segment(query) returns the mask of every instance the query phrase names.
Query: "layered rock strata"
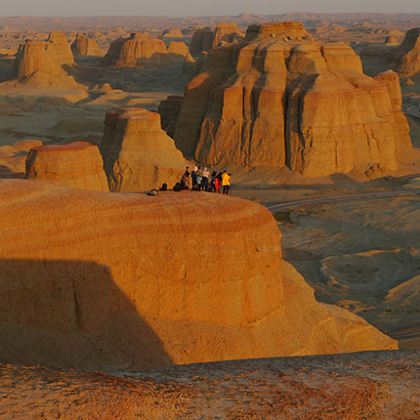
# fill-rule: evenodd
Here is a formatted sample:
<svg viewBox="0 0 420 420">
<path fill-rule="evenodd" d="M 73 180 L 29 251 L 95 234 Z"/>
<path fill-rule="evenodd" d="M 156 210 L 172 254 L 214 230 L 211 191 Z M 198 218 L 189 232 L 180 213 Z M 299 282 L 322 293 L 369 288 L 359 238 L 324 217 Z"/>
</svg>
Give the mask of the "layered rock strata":
<svg viewBox="0 0 420 420">
<path fill-rule="evenodd" d="M 165 43 L 161 40 L 156 38 L 152 38 L 147 35 L 140 33 L 133 33 L 127 38 L 120 38 L 113 42 L 104 58 L 104 64 L 120 67 L 129 67 L 136 66 L 143 63 L 151 62 L 157 64 L 161 64 L 162 61 L 167 53 L 167 49 Z"/>
<path fill-rule="evenodd" d="M 275 221 L 268 210 L 252 202 L 213 194 L 167 193 L 153 197 L 137 194 L 113 194 L 60 188 L 44 183 L 21 180 L 0 180 L 0 228 L 2 235 L 0 246 L 0 362 L 5 363 L 30 364 L 91 369 L 138 369 L 146 367 L 220 360 L 396 348 L 396 343 L 360 318 L 340 308 L 315 302 L 313 291 L 293 267 L 282 259 L 280 235 Z"/>
<path fill-rule="evenodd" d="M 103 163 L 102 158 L 97 146 L 81 141 L 63 145 L 51 145 L 35 147 L 29 153 L 26 162 L 26 178 L 34 180 L 46 181 L 50 183 L 75 188 L 97 191 L 109 191 L 107 181 L 103 167 Z"/>
<path fill-rule="evenodd" d="M 175 146 L 174 141 L 161 129 L 161 119 L 159 114 L 139 108 L 125 108 L 106 113 L 104 136 L 100 148 L 104 161 L 104 166 L 108 179 L 111 191 L 124 192 L 136 192 L 159 188 L 162 183 L 166 183 L 171 187 L 179 180 L 187 164 L 181 153 Z"/>
<path fill-rule="evenodd" d="M 72 44 L 72 49 L 74 56 L 103 56 L 103 52 L 98 45 L 96 39 L 90 38 L 82 34 L 77 34 L 76 38 Z"/>
<path fill-rule="evenodd" d="M 209 52 L 208 59 L 200 74 L 187 85 L 174 136 L 177 145 L 187 156 L 207 165 L 239 165 L 249 167 L 287 168 L 308 176 L 322 176 L 353 171 L 366 171 L 373 167 L 392 172 L 398 166 L 397 149 L 405 153 L 410 146 L 409 131 L 400 107 L 401 94 L 382 78 L 372 79 L 363 73 L 360 59 L 350 47 L 341 43 L 322 44 L 311 40 L 301 24 L 277 23 L 250 27 L 245 41 L 222 46 Z"/>
</svg>

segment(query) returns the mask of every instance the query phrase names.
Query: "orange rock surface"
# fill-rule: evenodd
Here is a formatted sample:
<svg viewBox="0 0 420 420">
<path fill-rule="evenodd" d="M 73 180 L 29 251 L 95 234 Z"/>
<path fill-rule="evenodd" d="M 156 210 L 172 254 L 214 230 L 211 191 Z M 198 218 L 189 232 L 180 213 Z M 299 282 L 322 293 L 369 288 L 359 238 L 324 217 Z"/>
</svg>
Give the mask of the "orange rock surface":
<svg viewBox="0 0 420 420">
<path fill-rule="evenodd" d="M 396 170 L 398 165 L 398 151 L 405 153 L 410 150 L 408 125 L 401 111 L 401 95 L 396 86 L 395 76 L 372 79 L 363 73 L 360 60 L 351 47 L 341 43 L 321 44 L 310 39 L 301 24 L 281 23 L 249 27 L 246 41 L 230 44 L 210 51 L 207 63 L 199 74 L 187 86 L 174 137 L 177 145 L 187 156 L 207 165 L 239 165 L 249 167 L 285 167 L 308 176 L 319 176 L 356 171 L 364 172 L 376 168 L 386 172 Z"/>
<path fill-rule="evenodd" d="M 70 66 L 74 64 L 74 60 L 70 45 L 67 38 L 66 34 L 62 32 L 50 32 L 47 42 L 47 51 L 52 60 L 60 66 Z"/>
<path fill-rule="evenodd" d="M 97 43 L 96 39 L 90 38 L 82 34 L 77 34 L 76 38 L 72 44 L 72 51 L 75 56 L 103 56 L 103 51 L 99 47 Z"/>
<path fill-rule="evenodd" d="M 8 395 L 14 398 L 0 398 L 0 414 L 7 413 L 7 418 L 146 418 L 150 419 L 209 418 L 306 418 L 327 419 L 396 418 L 405 420 L 417 418 L 420 407 L 420 393 L 418 385 L 419 369 L 419 355 L 413 352 L 372 352 L 348 355 L 240 361 L 171 367 L 147 372 L 137 372 L 125 377 L 90 372 L 4 365 L 0 366 L 0 388 Z"/>
<path fill-rule="evenodd" d="M 104 59 L 104 65 L 114 65 L 118 67 L 131 67 L 146 62 L 152 62 L 157 64 L 161 64 L 161 61 L 167 53 L 167 49 L 165 43 L 161 40 L 156 38 L 152 38 L 147 35 L 140 33 L 133 33 L 129 38 L 120 38 L 112 43 Z"/>
<path fill-rule="evenodd" d="M 97 146 L 81 141 L 63 145 L 52 145 L 35 147 L 29 153 L 26 163 L 26 178 L 28 179 L 45 181 L 54 184 L 83 189 L 97 191 L 109 191 L 107 181 L 103 167 L 103 161 Z"/>
<path fill-rule="evenodd" d="M 68 189 L 34 181 L 16 180 L 0 180 L 0 228 L 2 235 L 0 246 L 0 362 L 5 363 L 31 364 L 92 369 L 137 369 L 153 366 L 222 360 L 397 348 L 397 343 L 360 318 L 340 308 L 316 302 L 313 291 L 293 267 L 282 259 L 281 240 L 276 222 L 268 210 L 250 201 L 213 194 L 188 192 L 178 193 L 170 192 L 153 197 L 139 194 L 115 194 Z"/>
<path fill-rule="evenodd" d="M 106 116 L 104 136 L 100 148 L 104 161 L 104 165 L 108 178 L 110 190 L 121 192 L 136 192 L 159 188 L 162 183 L 167 183 L 170 188 L 181 178 L 187 164 L 180 151 L 176 149 L 174 142 L 162 129 L 160 115 L 141 108 L 124 108 L 116 111 L 108 112 Z"/>
</svg>

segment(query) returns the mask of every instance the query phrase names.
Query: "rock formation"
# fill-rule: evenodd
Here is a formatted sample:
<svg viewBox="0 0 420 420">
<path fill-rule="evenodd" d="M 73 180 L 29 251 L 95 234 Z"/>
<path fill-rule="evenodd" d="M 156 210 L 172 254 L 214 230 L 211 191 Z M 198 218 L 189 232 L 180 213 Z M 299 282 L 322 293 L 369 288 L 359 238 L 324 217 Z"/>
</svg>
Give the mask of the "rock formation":
<svg viewBox="0 0 420 420">
<path fill-rule="evenodd" d="M 104 136 L 100 148 L 104 161 L 104 166 L 108 179 L 111 191 L 126 192 L 136 192 L 159 188 L 162 183 L 167 183 L 170 188 L 179 180 L 187 164 L 184 159 L 181 152 L 177 150 L 173 141 L 161 128 L 161 120 L 159 114 L 139 108 L 125 108 L 114 111 L 108 112 L 105 119 L 105 127 Z"/>
<path fill-rule="evenodd" d="M 160 64 L 162 60 L 167 53 L 167 49 L 165 43 L 161 40 L 156 38 L 152 38 L 147 35 L 140 33 L 133 33 L 127 38 L 119 38 L 113 42 L 104 58 L 104 65 L 113 65 L 119 67 L 132 67 L 146 62 L 150 62 Z"/>
<path fill-rule="evenodd" d="M 80 141 L 64 145 L 51 145 L 36 147 L 29 152 L 26 163 L 26 179 L 46 181 L 53 184 L 82 189 L 97 191 L 109 191 L 105 174 L 103 167 L 103 162 L 97 146 L 84 142 Z"/>
<path fill-rule="evenodd" d="M 411 142 L 409 137 L 407 134 L 409 131 L 409 127 L 407 119 L 402 111 L 402 95 L 399 76 L 393 71 L 386 71 L 376 76 L 375 79 L 387 87 L 391 103 L 394 119 L 394 127 L 398 141 L 396 141 L 396 150 L 398 158 L 402 158 L 405 152 L 409 151 L 411 148 Z"/>
<path fill-rule="evenodd" d="M 0 185 L 0 229 L 2 236 L 0 247 L 0 363 L 35 364 L 83 369 L 137 369 L 162 365 L 287 355 L 300 355 L 396 348 L 397 343 L 360 318 L 340 308 L 316 302 L 313 291 L 295 269 L 282 258 L 280 234 L 273 216 L 267 209 L 250 201 L 212 194 L 170 192 L 153 197 L 141 194 L 114 194 L 70 189 L 24 180 L 1 180 Z"/>
<path fill-rule="evenodd" d="M 183 96 L 172 95 L 167 97 L 167 99 L 162 101 L 159 106 L 158 111 L 161 116 L 162 129 L 167 132 L 168 135 L 173 138 L 175 133 L 176 123 L 182 104 Z"/>
<path fill-rule="evenodd" d="M 96 41 L 96 39 L 90 38 L 84 35 L 79 33 L 76 37 L 72 44 L 72 49 L 74 56 L 103 56 L 103 51 L 99 47 Z"/>
<path fill-rule="evenodd" d="M 394 69 L 402 75 L 406 77 L 410 77 L 415 75 L 420 72 L 420 27 L 418 28 L 414 28 L 408 31 L 404 40 L 400 46 L 393 52 L 394 62 Z"/>
<path fill-rule="evenodd" d="M 27 40 L 19 49 L 16 57 L 15 66 L 15 77 L 21 81 L 29 79 L 38 73 L 44 74 L 48 74 L 52 76 L 57 76 L 64 73 L 60 67 L 47 53 L 48 42 Z"/>
<path fill-rule="evenodd" d="M 339 172 L 366 171 L 373 166 L 387 172 L 397 169 L 396 149 L 408 149 L 410 144 L 408 128 L 400 106 L 401 97 L 395 88 L 390 95 L 389 81 L 375 80 L 363 74 L 360 59 L 350 47 L 341 43 L 321 44 L 312 40 L 300 23 L 276 23 L 249 27 L 245 41 L 226 45 L 210 51 L 207 63 L 199 74 L 187 86 L 174 137 L 177 145 L 187 156 L 207 165 L 240 165 L 248 167 L 288 168 L 308 176 L 323 176 Z"/>
<path fill-rule="evenodd" d="M 41 41 L 27 40 L 19 47 L 14 64 L 14 80 L 2 84 L 2 88 L 6 90 L 10 90 L 12 94 L 29 94 L 27 88 L 36 89 L 44 89 L 42 96 L 54 95 L 54 91 L 61 91 L 60 95 L 70 101 L 77 101 L 87 96 L 87 88 L 76 82 L 74 78 L 68 74 L 67 70 L 73 63 L 73 56 L 64 34 L 58 33 L 51 33 L 49 37 L 48 41 Z"/>
<path fill-rule="evenodd" d="M 47 43 L 47 52 L 51 59 L 60 66 L 70 66 L 74 64 L 74 60 L 70 45 L 68 42 L 66 34 L 62 32 L 51 32 L 48 38 Z"/>
<path fill-rule="evenodd" d="M 217 47 L 226 42 L 230 43 L 234 41 L 242 39 L 243 35 L 239 28 L 235 24 L 223 23 L 219 23 L 216 27 L 214 31 L 209 27 L 201 28 L 195 31 L 191 40 L 190 51 L 193 56 L 198 55 L 202 52 L 205 52 Z"/>
<path fill-rule="evenodd" d="M 399 42 L 397 37 L 392 35 L 390 35 L 385 38 L 385 44 L 390 45 L 398 44 Z"/>
<path fill-rule="evenodd" d="M 125 377 L 100 373 L 7 365 L 0 365 L 0 388 L 15 398 L 0 398 L 0 411 L 8 413 L 9 417 L 30 418 L 66 418 L 70 412 L 72 418 L 97 418 L 99 413 L 101 418 L 145 418 L 149 419 L 208 418 L 210 412 L 212 418 L 287 419 L 322 419 L 326 418 L 343 419 L 379 418 L 386 419 L 416 419 L 420 408 L 420 391 L 418 385 L 418 373 L 419 355 L 415 352 L 370 352 L 357 354 L 311 357 L 276 358 L 261 360 L 247 360 L 172 367 L 137 373 Z"/>
<path fill-rule="evenodd" d="M 189 50 L 185 42 L 179 41 L 171 41 L 169 44 L 165 61 L 168 63 L 179 63 L 177 62 L 188 63 L 194 65 L 195 62 L 189 51 Z"/>
</svg>

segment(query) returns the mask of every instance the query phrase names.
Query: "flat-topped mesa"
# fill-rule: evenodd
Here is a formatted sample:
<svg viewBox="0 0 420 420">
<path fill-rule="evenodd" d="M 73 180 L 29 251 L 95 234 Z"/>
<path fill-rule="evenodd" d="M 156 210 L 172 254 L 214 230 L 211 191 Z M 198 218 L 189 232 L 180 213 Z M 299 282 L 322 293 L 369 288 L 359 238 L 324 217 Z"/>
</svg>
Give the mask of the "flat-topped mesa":
<svg viewBox="0 0 420 420">
<path fill-rule="evenodd" d="M 120 192 L 138 192 L 158 188 L 165 182 L 170 188 L 180 179 L 187 163 L 184 159 L 182 154 L 175 146 L 174 141 L 161 129 L 161 119 L 159 114 L 140 108 L 124 108 L 106 113 L 104 136 L 100 148 L 104 162 L 104 166 L 108 179 L 110 190 Z"/>
<path fill-rule="evenodd" d="M 5 363 L 32 364 L 98 370 L 121 366 L 137 370 L 148 367 L 209 361 L 358 351 L 397 348 L 396 343 L 360 318 L 341 308 L 316 302 L 313 291 L 293 267 L 282 259 L 280 231 L 269 210 L 253 202 L 217 194 L 179 193 L 168 192 L 151 198 L 143 194 L 114 194 L 77 190 L 22 180 L 2 180 L 0 184 L 0 230 L 3 236 L 0 251 L 0 362 Z M 145 118 L 136 113 L 139 124 L 146 124 Z"/>
<path fill-rule="evenodd" d="M 164 57 L 167 53 L 167 49 L 165 44 L 161 39 L 153 38 L 147 35 L 140 33 L 133 33 L 127 38 L 119 38 L 112 43 L 103 61 L 105 65 L 111 65 L 119 67 L 131 67 L 150 62 L 156 64 L 162 64 Z"/>
<path fill-rule="evenodd" d="M 74 64 L 74 59 L 72 51 L 66 35 L 64 32 L 50 32 L 47 42 L 48 43 L 47 48 L 48 54 L 54 62 L 61 66 L 70 66 Z"/>
<path fill-rule="evenodd" d="M 72 44 L 72 49 L 74 56 L 103 56 L 103 52 L 95 40 L 97 39 L 89 38 L 85 35 L 79 33 L 76 37 Z"/>
<path fill-rule="evenodd" d="M 97 146 L 81 141 L 63 145 L 48 145 L 33 148 L 29 153 L 26 162 L 26 178 L 28 179 L 45 181 L 54 184 L 75 188 L 96 191 L 109 191 L 107 181 L 103 167 L 103 162 Z"/>
<path fill-rule="evenodd" d="M 393 52 L 394 59 L 393 64 L 393 68 L 404 77 L 410 77 L 415 75 L 420 72 L 420 27 L 418 28 L 414 28 L 408 31 L 404 40 L 400 46 Z"/>
<path fill-rule="evenodd" d="M 265 23 L 256 25 L 252 25 L 248 27 L 246 35 L 246 40 L 252 40 L 259 37 L 265 37 L 280 38 L 285 41 L 299 41 L 311 39 L 311 37 L 305 28 L 303 23 L 299 22 L 278 22 L 274 23 Z"/>
<path fill-rule="evenodd" d="M 370 78 L 363 73 L 361 60 L 351 47 L 342 43 L 320 43 L 306 38 L 302 24 L 282 24 L 259 25 L 257 30 L 251 29 L 250 33 L 261 32 L 261 36 L 230 44 L 211 50 L 200 74 L 187 85 L 176 125 L 174 137 L 177 146 L 187 158 L 195 158 L 199 163 L 214 166 L 238 165 L 248 167 L 284 168 L 312 177 L 351 172 L 373 174 L 370 168 L 375 168 L 375 174 L 397 170 L 399 156 L 410 150 L 409 128 L 401 109 L 401 93 L 396 87 L 396 74 L 390 80 Z M 277 36 L 265 36 L 265 29 L 277 32 Z"/>
<path fill-rule="evenodd" d="M 199 55 L 200 53 L 209 51 L 214 48 L 216 48 L 223 43 L 229 43 L 243 39 L 244 35 L 237 25 L 230 23 L 220 23 L 215 27 L 214 31 L 209 27 L 201 28 L 195 31 L 193 35 L 190 47 L 190 51 L 193 56 Z"/>
</svg>

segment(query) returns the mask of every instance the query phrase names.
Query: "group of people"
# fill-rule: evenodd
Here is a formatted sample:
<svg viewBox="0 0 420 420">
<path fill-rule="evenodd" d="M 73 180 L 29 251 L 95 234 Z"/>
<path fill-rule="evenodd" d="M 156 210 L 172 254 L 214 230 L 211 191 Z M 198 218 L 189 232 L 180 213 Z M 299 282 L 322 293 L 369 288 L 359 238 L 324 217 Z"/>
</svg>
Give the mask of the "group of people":
<svg viewBox="0 0 420 420">
<path fill-rule="evenodd" d="M 197 191 L 205 191 L 209 192 L 222 193 L 229 196 L 231 184 L 231 175 L 225 170 L 218 172 L 215 170 L 210 174 L 208 167 L 203 167 L 195 166 L 191 172 L 189 167 L 187 167 L 180 181 L 174 187 L 174 191 L 188 190 Z"/>
</svg>

